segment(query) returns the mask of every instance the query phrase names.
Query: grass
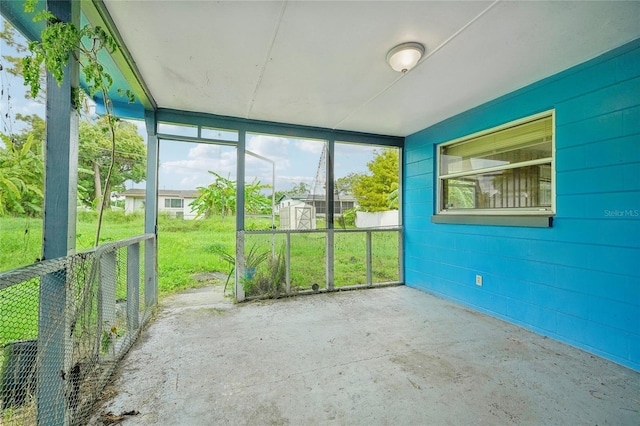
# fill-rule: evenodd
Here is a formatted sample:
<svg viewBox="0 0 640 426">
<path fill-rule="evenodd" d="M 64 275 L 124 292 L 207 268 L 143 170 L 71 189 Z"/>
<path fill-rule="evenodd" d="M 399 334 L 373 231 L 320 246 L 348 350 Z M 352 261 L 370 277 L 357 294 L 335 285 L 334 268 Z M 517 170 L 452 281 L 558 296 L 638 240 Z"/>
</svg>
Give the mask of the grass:
<svg viewBox="0 0 640 426">
<path fill-rule="evenodd" d="M 220 250 L 231 254 L 235 253 L 235 222 L 228 217 L 223 221 L 216 217 L 204 220 L 192 221 L 177 220 L 164 217 L 159 220 L 158 245 L 158 263 L 159 289 L 161 294 L 165 294 L 199 285 L 194 275 L 199 273 L 216 272 L 228 273 L 229 268 L 228 263 L 215 253 Z"/>
<path fill-rule="evenodd" d="M 160 294 L 165 294 L 197 286 L 195 274 L 215 272 L 228 273 L 230 265 L 217 253 L 221 251 L 231 254 L 235 253 L 235 221 L 228 217 L 222 220 L 218 217 L 194 221 L 172 219 L 161 215 L 159 219 L 158 246 L 158 269 Z M 41 256 L 42 219 L 0 217 L 0 272 L 32 263 Z M 323 287 L 326 280 L 325 265 L 326 235 L 322 233 L 291 234 L 291 278 L 293 287 L 308 288 L 315 283 Z M 334 279 L 336 286 L 366 284 L 366 232 L 343 233 L 336 231 L 334 238 Z M 373 257 L 372 255 L 373 282 L 397 281 L 398 277 L 398 240 L 396 232 L 373 232 L 372 237 Z M 144 230 L 144 219 L 142 215 L 125 215 L 121 212 L 107 212 L 100 242 L 115 241 L 142 234 Z M 96 214 L 92 212 L 78 212 L 76 250 L 80 251 L 92 247 L 95 232 Z M 245 248 L 257 243 L 265 250 L 271 250 L 271 235 L 246 235 Z M 270 220 L 261 218 L 247 218 L 247 229 L 268 229 Z M 285 235 L 276 235 L 275 240 L 276 247 L 284 245 Z"/>
<path fill-rule="evenodd" d="M 159 289 L 161 293 L 169 293 L 197 285 L 197 280 L 191 275 L 202 272 L 228 271 L 226 263 L 213 254 L 213 247 L 221 247 L 233 254 L 235 245 L 235 222 L 228 218 L 221 222 L 218 218 L 195 221 L 186 221 L 171 219 L 165 216 L 160 216 L 158 241 Z M 0 271 L 4 271 L 32 263 L 41 257 L 42 243 L 42 219 L 2 217 L 0 223 Z M 120 240 L 144 233 L 144 219 L 142 215 L 125 215 L 121 212 L 108 212 L 105 217 L 100 243 Z M 97 215 L 93 212 L 79 212 L 78 217 L 76 235 L 76 250 L 81 251 L 93 247 Z"/>
<path fill-rule="evenodd" d="M 322 233 L 304 233 L 302 234 L 292 234 L 290 238 L 291 246 L 291 285 L 293 290 L 302 290 L 311 289 L 312 284 L 318 284 L 321 289 L 325 286 L 326 278 L 326 235 Z M 341 232 L 337 230 L 334 235 L 334 286 L 339 287 L 367 283 L 366 270 L 366 232 Z M 394 232 L 372 232 L 372 282 L 391 282 L 399 280 L 398 265 L 398 235 Z M 251 247 L 255 244 L 265 250 L 270 250 L 271 244 L 271 235 L 246 235 L 244 248 Z M 284 244 L 285 235 L 276 235 L 274 242 L 276 248 Z"/>
<path fill-rule="evenodd" d="M 42 219 L 2 217 L 0 220 L 0 271 L 8 270 L 20 266 L 32 263 L 41 256 L 42 238 Z"/>
</svg>

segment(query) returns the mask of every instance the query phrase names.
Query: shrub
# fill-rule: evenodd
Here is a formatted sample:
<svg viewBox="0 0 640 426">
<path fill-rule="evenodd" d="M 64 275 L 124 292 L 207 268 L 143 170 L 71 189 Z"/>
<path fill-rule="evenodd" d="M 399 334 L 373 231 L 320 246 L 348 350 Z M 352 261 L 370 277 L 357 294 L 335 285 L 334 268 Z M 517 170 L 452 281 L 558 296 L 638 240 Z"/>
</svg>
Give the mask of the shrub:
<svg viewBox="0 0 640 426">
<path fill-rule="evenodd" d="M 243 279 L 243 283 L 246 296 L 267 296 L 272 298 L 276 298 L 281 294 L 285 292 L 286 278 L 286 259 L 284 254 L 285 246 L 281 245 L 277 252 L 273 254 L 266 252 L 260 255 L 267 255 L 253 271 L 253 267 L 245 268 L 248 270 Z"/>
</svg>

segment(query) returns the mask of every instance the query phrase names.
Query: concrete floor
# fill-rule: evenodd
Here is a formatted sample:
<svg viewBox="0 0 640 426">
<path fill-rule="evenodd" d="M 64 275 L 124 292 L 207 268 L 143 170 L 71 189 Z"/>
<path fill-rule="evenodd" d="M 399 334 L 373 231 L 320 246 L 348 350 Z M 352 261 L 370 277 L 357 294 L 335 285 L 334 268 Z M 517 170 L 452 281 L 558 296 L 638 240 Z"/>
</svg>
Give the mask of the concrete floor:
<svg viewBox="0 0 640 426">
<path fill-rule="evenodd" d="M 406 286 L 362 290 L 233 305 L 221 296 L 221 286 L 191 291 L 164 300 L 160 313 L 127 356 L 107 392 L 115 395 L 100 406 L 91 424 L 101 424 L 107 412 L 115 415 L 134 410 L 140 414 L 125 417 L 122 425 L 304 425 L 327 424 L 364 425 L 480 425 L 513 424 L 596 425 L 640 425 L 640 373 L 499 320 L 472 311 Z"/>
</svg>

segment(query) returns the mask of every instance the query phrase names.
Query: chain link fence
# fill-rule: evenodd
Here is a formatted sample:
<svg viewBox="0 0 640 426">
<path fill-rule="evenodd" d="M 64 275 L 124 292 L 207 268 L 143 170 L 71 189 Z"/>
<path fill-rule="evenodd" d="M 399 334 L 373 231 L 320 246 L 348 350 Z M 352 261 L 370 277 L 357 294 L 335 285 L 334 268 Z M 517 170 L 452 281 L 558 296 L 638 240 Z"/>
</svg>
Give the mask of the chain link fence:
<svg viewBox="0 0 640 426">
<path fill-rule="evenodd" d="M 86 423 L 90 414 L 117 362 L 133 344 L 157 300 L 157 289 L 155 273 L 155 238 L 153 233 L 121 241 L 107 244 L 94 249 L 59 259 L 45 261 L 0 274 L 0 424 L 9 425 L 49 424 L 54 425 L 78 425 Z"/>
</svg>

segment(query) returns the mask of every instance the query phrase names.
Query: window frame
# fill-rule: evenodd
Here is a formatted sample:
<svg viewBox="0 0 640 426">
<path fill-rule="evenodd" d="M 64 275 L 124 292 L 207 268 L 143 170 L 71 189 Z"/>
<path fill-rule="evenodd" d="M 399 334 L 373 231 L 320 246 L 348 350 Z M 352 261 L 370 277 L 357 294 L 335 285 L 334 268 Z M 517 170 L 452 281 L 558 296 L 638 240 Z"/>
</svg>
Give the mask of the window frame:
<svg viewBox="0 0 640 426">
<path fill-rule="evenodd" d="M 165 200 L 165 209 L 184 209 L 184 199 L 182 198 L 166 197 Z M 175 207 L 171 205 L 173 200 L 179 200 L 181 205 L 182 206 L 176 207 Z M 169 206 L 166 205 L 169 204 Z"/>
<path fill-rule="evenodd" d="M 542 221 L 531 221 L 523 220 L 505 221 L 505 225 L 522 226 L 551 226 L 551 217 L 556 214 L 556 173 L 555 169 L 556 155 L 555 137 L 556 133 L 555 116 L 555 109 L 551 109 L 468 135 L 436 145 L 436 173 L 435 177 L 436 191 L 436 203 L 435 214 L 432 218 L 432 222 L 439 223 L 463 223 L 500 225 L 502 221 L 494 219 L 502 216 L 516 218 L 536 217 L 549 218 L 548 222 Z M 550 207 L 509 207 L 485 208 L 455 209 L 451 210 L 444 208 L 444 182 L 448 179 L 473 175 L 478 175 L 497 171 L 522 168 L 535 165 L 550 164 L 551 202 Z M 551 118 L 551 157 L 540 159 L 522 161 L 517 163 L 500 166 L 495 166 L 458 173 L 441 174 L 443 149 L 448 146 L 469 141 L 510 128 L 519 126 L 542 118 Z M 478 219 L 482 217 L 493 218 L 485 221 Z M 469 217 L 469 220 L 465 220 L 461 217 Z"/>
</svg>

